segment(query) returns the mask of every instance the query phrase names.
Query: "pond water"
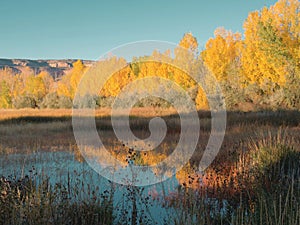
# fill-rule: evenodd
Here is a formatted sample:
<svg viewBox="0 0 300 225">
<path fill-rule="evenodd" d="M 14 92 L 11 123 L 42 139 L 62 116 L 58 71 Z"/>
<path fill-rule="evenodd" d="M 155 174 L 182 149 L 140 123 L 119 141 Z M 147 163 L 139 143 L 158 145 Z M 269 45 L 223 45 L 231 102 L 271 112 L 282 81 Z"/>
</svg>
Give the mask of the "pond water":
<svg viewBox="0 0 300 225">
<path fill-rule="evenodd" d="M 164 224 L 174 212 L 172 208 L 163 207 L 161 203 L 156 199 L 168 195 L 177 191 L 179 185 L 177 180 L 174 176 L 164 182 L 149 186 L 141 187 L 130 187 L 113 183 L 98 174 L 85 162 L 79 162 L 73 153 L 69 152 L 37 152 L 30 154 L 9 154 L 0 156 L 0 176 L 9 176 L 22 177 L 26 175 L 30 176 L 34 176 L 38 179 L 48 177 L 51 184 L 59 183 L 67 186 L 71 186 L 80 190 L 80 200 L 90 198 L 88 193 L 95 191 L 99 196 L 107 191 L 114 190 L 113 201 L 116 224 L 119 224 L 119 221 L 129 219 L 133 208 L 133 203 L 137 208 L 137 213 L 143 213 L 143 218 L 147 218 L 150 224 Z M 128 215 L 124 215 L 124 209 L 126 209 Z"/>
</svg>

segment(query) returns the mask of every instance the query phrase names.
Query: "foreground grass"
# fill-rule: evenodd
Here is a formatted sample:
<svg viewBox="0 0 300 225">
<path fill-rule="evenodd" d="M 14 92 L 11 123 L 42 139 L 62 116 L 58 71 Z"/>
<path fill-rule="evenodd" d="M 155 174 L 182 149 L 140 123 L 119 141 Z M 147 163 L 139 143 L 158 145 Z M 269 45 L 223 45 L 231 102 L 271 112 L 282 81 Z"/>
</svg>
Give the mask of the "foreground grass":
<svg viewBox="0 0 300 225">
<path fill-rule="evenodd" d="M 112 224 L 113 220 L 112 197 L 111 193 L 102 196 L 86 193 L 86 188 L 70 187 L 61 183 L 50 184 L 48 178 L 43 176 L 42 180 L 32 177 L 26 176 L 18 179 L 2 177 L 0 180 L 0 224 L 31 224 L 29 225 L 50 224 Z M 80 198 L 84 195 L 84 199 Z"/>
<path fill-rule="evenodd" d="M 293 225 L 300 224 L 300 151 L 295 148 L 295 141 L 289 138 L 283 130 L 279 130 L 276 135 L 270 133 L 264 138 L 258 141 L 248 140 L 249 149 L 245 152 L 239 151 L 240 160 L 235 162 L 227 172 L 225 166 L 222 171 L 218 168 L 210 167 L 203 176 L 189 169 L 188 178 L 182 189 L 171 198 L 165 199 L 169 204 L 177 209 L 177 215 L 174 219 L 174 224 L 186 224 L 185 220 L 192 224 L 266 224 L 289 224 Z M 201 180 L 201 184 L 193 182 L 195 177 Z M 217 169 L 220 173 L 215 173 Z"/>
</svg>

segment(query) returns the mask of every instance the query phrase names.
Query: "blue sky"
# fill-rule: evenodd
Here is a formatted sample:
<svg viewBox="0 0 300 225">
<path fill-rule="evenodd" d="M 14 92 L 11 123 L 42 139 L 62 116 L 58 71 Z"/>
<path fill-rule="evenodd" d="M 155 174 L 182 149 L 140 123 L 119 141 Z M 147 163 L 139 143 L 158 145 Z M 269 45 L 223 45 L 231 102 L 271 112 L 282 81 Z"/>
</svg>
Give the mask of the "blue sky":
<svg viewBox="0 0 300 225">
<path fill-rule="evenodd" d="M 95 0 L 1 0 L 0 9 L 0 58 L 58 59 L 70 58 L 91 59 L 97 59 L 109 50 L 125 43 L 144 40 L 160 40 L 178 43 L 184 33 L 191 31 L 198 41 L 200 46 L 204 46 L 206 41 L 212 36 L 215 28 L 222 26 L 233 31 L 243 32 L 242 24 L 250 11 L 258 10 L 265 6 L 273 5 L 276 0 L 256 0 L 250 1 L 232 0 L 209 0 L 205 1 L 199 0 L 182 1 L 174 0 L 154 0 L 150 1 L 140 0 L 129 0 L 125 1 L 117 0 L 109 0 L 105 1 Z"/>
</svg>

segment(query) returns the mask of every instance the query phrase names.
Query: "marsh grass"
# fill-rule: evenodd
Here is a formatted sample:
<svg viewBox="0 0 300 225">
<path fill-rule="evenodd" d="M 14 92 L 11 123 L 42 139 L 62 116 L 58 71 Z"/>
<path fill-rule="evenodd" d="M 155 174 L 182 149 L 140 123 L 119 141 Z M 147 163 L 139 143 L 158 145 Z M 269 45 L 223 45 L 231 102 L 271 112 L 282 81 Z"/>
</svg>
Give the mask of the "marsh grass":
<svg viewBox="0 0 300 225">
<path fill-rule="evenodd" d="M 250 138 L 242 145 L 239 152 L 239 156 L 234 165 L 230 166 L 230 161 L 227 161 L 228 165 L 221 169 L 213 165 L 208 169 L 204 175 L 191 175 L 194 173 L 190 168 L 188 178 L 183 186 L 173 198 L 167 199 L 170 207 L 175 207 L 178 212 L 178 217 L 173 217 L 174 224 L 185 224 L 185 220 L 192 224 L 287 224 L 295 225 L 300 223 L 300 153 L 297 140 L 290 136 L 287 128 L 280 128 L 276 131 L 272 130 L 258 132 L 260 139 L 254 139 Z M 201 180 L 197 185 L 190 181 L 193 176 Z M 246 145 L 247 150 L 243 149 Z"/>
<path fill-rule="evenodd" d="M 189 163 L 180 171 L 176 175 L 179 185 L 177 190 L 172 193 L 163 193 L 158 203 L 171 210 L 169 215 L 165 222 L 167 224 L 294 224 L 300 224 L 300 155 L 300 113 L 296 111 L 265 111 L 263 112 L 229 112 L 225 137 L 223 144 L 217 157 L 202 175 L 197 172 L 197 166 L 201 158 L 209 137 L 211 128 L 211 116 L 209 112 L 199 112 L 201 134 L 198 145 Z M 74 201 L 86 191 L 78 185 L 71 191 L 62 185 L 55 185 L 47 182 L 47 177 L 43 177 L 44 182 L 32 186 L 24 201 L 14 189 L 6 194 L 7 198 L 2 199 L 0 209 L 4 210 L 1 216 L 2 221 L 10 221 L 6 224 L 110 224 L 117 221 L 123 224 L 129 224 L 128 220 L 135 221 L 139 224 L 151 224 L 155 218 L 150 217 L 139 222 L 143 215 L 140 211 L 127 213 L 125 217 L 115 220 L 109 194 L 106 199 L 99 196 Z M 17 153 L 25 153 L 29 154 L 39 151 L 69 151 L 75 154 L 75 158 L 79 161 L 84 162 L 73 135 L 71 120 L 71 111 L 55 110 L 44 111 L 31 110 L 27 111 L 12 111 L 1 113 L 0 130 L 0 150 L 2 155 Z M 149 136 L 148 123 L 152 116 L 162 115 L 168 125 L 167 137 L 154 154 L 141 155 L 122 147 L 114 135 L 107 109 L 96 112 L 96 123 L 98 132 L 109 151 L 126 164 L 129 156 L 134 158 L 136 164 L 143 165 L 155 164 L 172 152 L 172 147 L 176 146 L 180 133 L 180 122 L 178 116 L 172 111 L 164 110 L 134 109 L 130 121 L 131 129 L 136 136 L 143 138 Z M 118 215 L 123 215 L 127 210 L 125 202 L 137 202 L 141 205 L 146 204 L 139 197 L 139 191 L 129 187 L 128 196 L 124 196 Z M 91 150 L 86 154 L 94 154 Z M 4 186 L 0 186 L 2 194 Z"/>
<path fill-rule="evenodd" d="M 51 184 L 48 178 L 44 176 L 41 180 L 34 176 L 26 176 L 22 178 L 4 177 L 0 179 L 1 196 L 0 194 L 0 224 L 111 224 L 113 220 L 112 209 L 112 202 L 111 195 L 99 196 L 94 193 L 87 193 L 85 188 L 79 189 L 59 183 Z M 89 196 L 84 199 L 80 199 L 82 194 Z"/>
</svg>

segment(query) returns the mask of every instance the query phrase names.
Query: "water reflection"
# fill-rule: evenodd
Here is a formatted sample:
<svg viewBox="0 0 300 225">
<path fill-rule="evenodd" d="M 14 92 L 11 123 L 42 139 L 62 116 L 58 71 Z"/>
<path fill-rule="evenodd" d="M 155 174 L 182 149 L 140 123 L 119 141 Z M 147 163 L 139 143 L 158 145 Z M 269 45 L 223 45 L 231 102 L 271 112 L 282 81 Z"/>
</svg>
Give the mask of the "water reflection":
<svg viewBox="0 0 300 225">
<path fill-rule="evenodd" d="M 37 152 L 30 154 L 14 154 L 2 155 L 0 159 L 0 175 L 7 177 L 23 177 L 27 175 L 30 177 L 35 177 L 41 181 L 47 177 L 52 185 L 59 184 L 64 185 L 72 191 L 81 193 L 76 195 L 78 199 L 74 199 L 74 201 L 79 201 L 88 199 L 95 195 L 98 196 L 110 195 L 113 200 L 113 207 L 116 224 L 126 224 L 130 222 L 138 224 L 156 224 L 154 223 L 162 224 L 171 216 L 173 212 L 171 208 L 164 207 L 161 203 L 164 198 L 177 190 L 178 186 L 178 181 L 174 176 L 162 183 L 144 187 L 129 186 L 113 183 L 102 177 L 97 173 L 77 154 L 69 152 Z M 144 159 L 143 163 L 151 163 Z"/>
</svg>

